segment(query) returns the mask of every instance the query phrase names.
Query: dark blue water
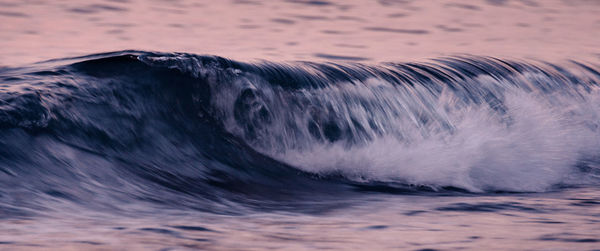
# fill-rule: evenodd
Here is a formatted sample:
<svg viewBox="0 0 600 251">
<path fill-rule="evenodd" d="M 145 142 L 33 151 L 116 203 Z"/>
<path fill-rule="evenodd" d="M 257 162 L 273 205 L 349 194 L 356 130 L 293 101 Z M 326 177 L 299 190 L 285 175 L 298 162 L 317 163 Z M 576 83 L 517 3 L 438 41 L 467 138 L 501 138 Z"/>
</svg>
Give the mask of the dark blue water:
<svg viewBox="0 0 600 251">
<path fill-rule="evenodd" d="M 540 62 L 517 62 L 488 57 L 462 57 L 442 58 L 423 63 L 389 63 L 374 65 L 343 63 L 246 63 L 215 56 L 134 51 L 125 51 L 62 59 L 0 70 L 0 128 L 0 213 L 3 223 L 2 243 L 14 248 L 34 246 L 53 248 L 60 246 L 153 248 L 174 246 L 194 248 L 231 248 L 245 243 L 260 250 L 276 243 L 292 248 L 315 248 L 312 238 L 321 238 L 332 247 L 353 247 L 335 240 L 344 236 L 360 243 L 368 233 L 380 238 L 397 238 L 397 231 L 416 236 L 414 241 L 384 241 L 368 245 L 381 248 L 430 246 L 456 249 L 457 239 L 466 238 L 466 246 L 502 247 L 492 236 L 526 244 L 535 249 L 552 243 L 591 249 L 597 241 L 598 203 L 599 95 L 600 74 L 595 66 L 572 61 L 562 65 Z M 515 227 L 533 230 L 525 241 L 511 235 Z M 431 243 L 424 239 L 433 231 L 451 231 L 439 237 L 443 241 Z M 146 239 L 156 236 L 166 239 L 145 247 Z M 333 228 L 324 236 L 313 235 L 322 228 Z M 456 230 L 454 224 L 462 225 L 470 231 Z M 566 227 L 550 231 L 545 225 Z"/>
</svg>

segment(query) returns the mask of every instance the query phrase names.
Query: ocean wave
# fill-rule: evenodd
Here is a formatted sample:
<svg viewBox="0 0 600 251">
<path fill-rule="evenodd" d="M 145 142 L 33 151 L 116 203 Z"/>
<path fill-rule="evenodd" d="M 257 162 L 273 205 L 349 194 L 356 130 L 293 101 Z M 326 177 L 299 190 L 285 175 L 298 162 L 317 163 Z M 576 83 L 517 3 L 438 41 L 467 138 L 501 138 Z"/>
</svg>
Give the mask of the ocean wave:
<svg viewBox="0 0 600 251">
<path fill-rule="evenodd" d="M 547 191 L 559 187 L 597 184 L 600 115 L 599 74 L 595 66 L 576 62 L 559 65 L 543 62 L 529 63 L 471 56 L 443 58 L 421 63 L 384 63 L 377 65 L 303 62 L 287 63 L 243 63 L 215 56 L 134 51 L 124 51 L 74 58 L 53 60 L 18 68 L 0 68 L 0 159 L 0 200 L 11 205 L 24 192 L 35 201 L 90 201 L 84 198 L 102 197 L 117 201 L 141 200 L 152 203 L 177 204 L 213 211 L 223 210 L 223 204 L 202 204 L 197 201 L 232 201 L 253 199 L 310 197 L 313 193 L 332 194 L 344 193 L 350 187 L 412 187 L 436 190 L 454 188 L 472 192 L 508 191 L 515 192 Z"/>
</svg>

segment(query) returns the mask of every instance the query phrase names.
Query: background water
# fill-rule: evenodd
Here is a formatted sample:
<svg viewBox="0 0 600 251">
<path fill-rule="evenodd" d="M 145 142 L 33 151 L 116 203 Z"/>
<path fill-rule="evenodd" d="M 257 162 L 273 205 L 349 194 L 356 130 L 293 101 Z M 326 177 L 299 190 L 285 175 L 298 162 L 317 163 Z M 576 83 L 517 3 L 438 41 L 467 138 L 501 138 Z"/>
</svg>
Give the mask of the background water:
<svg viewBox="0 0 600 251">
<path fill-rule="evenodd" d="M 326 61 L 342 59 L 378 62 L 419 60 L 464 53 L 505 58 L 570 59 L 584 60 L 598 59 L 598 46 L 599 4 L 597 0 L 551 1 L 517 0 L 437 1 L 386 0 L 376 1 L 317 1 L 303 0 L 277 1 L 220 1 L 214 2 L 175 0 L 54 1 L 32 0 L 16 1 L 2 0 L 0 16 L 1 45 L 0 61 L 4 65 L 15 65 L 53 58 L 127 49 L 210 54 L 241 60 L 313 60 Z"/>
<path fill-rule="evenodd" d="M 593 0 L 556 1 L 506 0 L 468 1 L 188 1 L 184 0 L 26 1 L 0 1 L 0 249 L 203 249 L 226 250 L 275 249 L 354 249 L 453 250 L 460 249 L 557 250 L 596 250 L 600 244 L 600 174 L 598 152 L 600 148 L 600 66 L 600 2 Z"/>
</svg>

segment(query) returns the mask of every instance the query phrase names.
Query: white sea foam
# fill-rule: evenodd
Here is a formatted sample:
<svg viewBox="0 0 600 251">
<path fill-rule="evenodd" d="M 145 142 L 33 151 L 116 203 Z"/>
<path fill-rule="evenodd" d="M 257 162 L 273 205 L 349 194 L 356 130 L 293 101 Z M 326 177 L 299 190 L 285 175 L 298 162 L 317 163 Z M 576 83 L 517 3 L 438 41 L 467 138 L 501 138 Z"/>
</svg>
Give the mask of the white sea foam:
<svg viewBox="0 0 600 251">
<path fill-rule="evenodd" d="M 593 158 L 600 146 L 600 138 L 596 130 L 599 121 L 596 112 L 600 106 L 598 93 L 591 94 L 584 99 L 556 96 L 541 96 L 519 90 L 513 90 L 507 93 L 505 102 L 511 121 L 509 125 L 499 120 L 498 116 L 488 107 L 482 106 L 468 107 L 451 116 L 450 121 L 454 128 L 453 132 L 441 131 L 436 134 L 414 138 L 408 143 L 386 135 L 362 146 L 348 147 L 341 144 L 316 144 L 309 150 L 289 150 L 282 154 L 274 153 L 275 157 L 303 170 L 319 174 L 340 173 L 351 179 L 369 181 L 400 182 L 412 184 L 438 186 L 453 186 L 475 191 L 501 190 L 506 191 L 545 191 L 558 184 L 569 184 L 580 182 L 579 171 L 575 166 L 582 158 Z"/>
<path fill-rule="evenodd" d="M 221 96 L 214 104 L 225 118 L 225 127 L 234 134 L 243 137 L 259 151 L 305 171 L 322 175 L 339 174 L 356 181 L 396 182 L 437 187 L 452 186 L 475 191 L 546 191 L 557 185 L 590 182 L 577 166 L 578 162 L 597 158 L 600 142 L 598 131 L 600 124 L 600 92 L 596 90 L 583 90 L 576 86 L 559 87 L 553 91 L 538 89 L 528 83 L 517 85 L 507 82 L 516 80 L 499 80 L 483 75 L 466 84 L 475 99 L 480 98 L 479 102 L 465 99 L 460 92 L 447 90 L 438 95 L 422 86 L 401 87 L 376 79 L 358 83 L 337 85 L 319 89 L 298 91 L 292 95 L 260 81 L 245 81 L 232 91 L 224 91 L 229 97 Z M 240 122 L 233 118 L 235 94 L 245 88 L 252 88 L 256 93 L 255 105 L 268 108 L 271 118 L 269 124 L 250 121 Z M 316 114 L 325 120 L 333 120 L 343 131 L 340 139 L 331 140 L 315 137 L 306 126 L 315 119 Z M 540 74 L 524 74 L 519 81 L 557 81 Z M 248 137 L 244 127 L 253 122 L 252 137 Z M 320 125 L 320 130 L 323 135 L 324 126 Z"/>
</svg>

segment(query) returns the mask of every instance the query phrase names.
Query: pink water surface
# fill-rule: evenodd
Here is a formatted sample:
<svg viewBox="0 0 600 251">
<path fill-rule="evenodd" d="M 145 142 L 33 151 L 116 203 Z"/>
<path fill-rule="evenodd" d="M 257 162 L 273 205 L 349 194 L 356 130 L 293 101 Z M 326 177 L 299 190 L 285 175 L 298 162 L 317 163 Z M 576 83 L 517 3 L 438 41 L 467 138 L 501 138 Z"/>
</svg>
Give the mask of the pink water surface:
<svg viewBox="0 0 600 251">
<path fill-rule="evenodd" d="M 373 1 L 307 1 L 301 0 L 275 1 L 234 0 L 230 1 L 150 0 L 60 0 L 54 1 L 32 0 L 2 0 L 0 4 L 0 65 L 19 65 L 41 60 L 109 51 L 129 49 L 206 54 L 213 54 L 240 60 L 262 59 L 279 61 L 296 60 L 402 61 L 460 54 L 469 54 L 521 59 L 530 58 L 555 61 L 567 59 L 596 60 L 600 51 L 600 2 L 595 0 L 549 1 L 517 0 L 462 1 L 458 0 L 434 1 L 387 0 Z"/>
</svg>

